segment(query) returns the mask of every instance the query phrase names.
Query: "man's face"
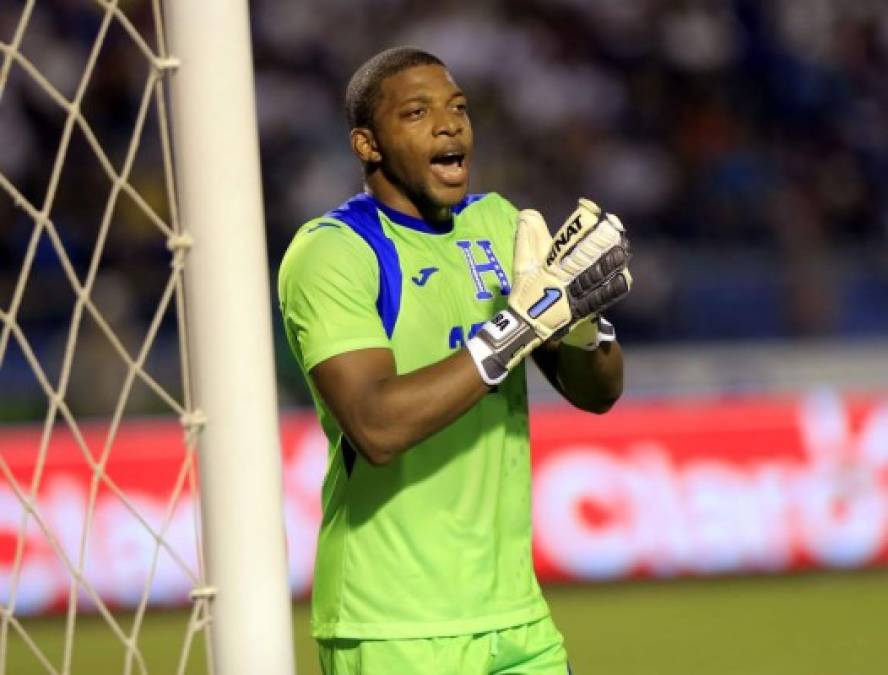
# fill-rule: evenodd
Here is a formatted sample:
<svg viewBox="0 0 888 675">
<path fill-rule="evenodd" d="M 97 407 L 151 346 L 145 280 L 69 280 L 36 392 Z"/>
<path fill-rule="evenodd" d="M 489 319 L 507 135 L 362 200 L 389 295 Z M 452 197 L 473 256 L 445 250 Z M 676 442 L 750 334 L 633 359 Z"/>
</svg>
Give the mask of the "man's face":
<svg viewBox="0 0 888 675">
<path fill-rule="evenodd" d="M 380 100 L 374 113 L 374 129 L 379 151 L 382 155 L 381 169 L 386 179 L 417 206 L 450 207 L 460 202 L 467 194 L 470 163 L 473 146 L 473 134 L 466 107 L 467 100 L 445 68 L 437 65 L 425 65 L 409 68 L 382 81 Z"/>
</svg>

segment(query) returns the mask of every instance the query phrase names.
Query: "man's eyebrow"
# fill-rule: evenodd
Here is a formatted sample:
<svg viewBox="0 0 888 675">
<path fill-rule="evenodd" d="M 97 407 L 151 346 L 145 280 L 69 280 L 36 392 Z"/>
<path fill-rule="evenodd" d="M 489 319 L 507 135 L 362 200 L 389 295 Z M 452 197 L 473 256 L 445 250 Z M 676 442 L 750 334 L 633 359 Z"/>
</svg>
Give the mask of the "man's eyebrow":
<svg viewBox="0 0 888 675">
<path fill-rule="evenodd" d="M 409 103 L 416 102 L 426 103 L 430 101 L 431 97 L 426 94 L 417 94 L 401 100 L 398 104 L 400 107 Z"/>
<path fill-rule="evenodd" d="M 430 102 L 432 98 L 429 94 L 416 94 L 402 100 L 398 104 L 399 107 L 415 102 L 426 103 Z M 450 101 L 456 98 L 465 98 L 465 95 L 460 89 L 450 94 L 447 100 Z"/>
</svg>

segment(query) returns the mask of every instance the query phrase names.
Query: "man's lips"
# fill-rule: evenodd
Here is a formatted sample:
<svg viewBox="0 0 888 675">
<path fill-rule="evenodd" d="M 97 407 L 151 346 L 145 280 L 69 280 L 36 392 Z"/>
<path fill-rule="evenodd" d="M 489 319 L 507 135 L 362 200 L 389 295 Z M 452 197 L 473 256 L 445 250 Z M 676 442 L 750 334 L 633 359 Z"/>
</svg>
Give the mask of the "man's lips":
<svg viewBox="0 0 888 675">
<path fill-rule="evenodd" d="M 452 151 L 435 156 L 430 162 L 431 172 L 440 182 L 450 187 L 459 187 L 466 183 L 468 176 L 467 158 L 464 152 Z"/>
</svg>

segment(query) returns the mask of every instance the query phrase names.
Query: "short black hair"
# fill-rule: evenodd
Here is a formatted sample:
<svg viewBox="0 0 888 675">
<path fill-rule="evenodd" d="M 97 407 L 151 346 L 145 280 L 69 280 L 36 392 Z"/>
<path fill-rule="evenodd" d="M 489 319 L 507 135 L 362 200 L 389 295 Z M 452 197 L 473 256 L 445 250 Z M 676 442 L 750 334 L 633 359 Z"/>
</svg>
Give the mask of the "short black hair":
<svg viewBox="0 0 888 675">
<path fill-rule="evenodd" d="M 437 65 L 447 67 L 439 58 L 427 52 L 413 47 L 403 46 L 385 50 L 375 55 L 360 66 L 351 77 L 347 87 L 345 101 L 347 121 L 350 129 L 361 127 L 372 127 L 372 119 L 380 95 L 381 85 L 384 80 L 409 68 L 424 65 Z"/>
</svg>

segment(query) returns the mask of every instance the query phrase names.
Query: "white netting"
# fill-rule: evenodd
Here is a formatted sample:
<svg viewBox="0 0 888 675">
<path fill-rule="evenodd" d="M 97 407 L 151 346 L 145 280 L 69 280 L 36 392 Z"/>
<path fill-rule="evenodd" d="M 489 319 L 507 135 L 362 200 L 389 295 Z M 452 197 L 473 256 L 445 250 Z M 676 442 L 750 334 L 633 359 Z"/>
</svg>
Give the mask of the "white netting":
<svg viewBox="0 0 888 675">
<path fill-rule="evenodd" d="M 79 671 L 78 613 L 85 608 L 102 618 L 106 635 L 115 635 L 122 673 L 146 673 L 152 660 L 140 640 L 159 570 L 192 593 L 193 607 L 175 646 L 178 672 L 186 672 L 195 635 L 206 631 L 212 590 L 205 587 L 196 504 L 195 443 L 204 418 L 191 402 L 184 315 L 183 267 L 191 241 L 177 220 L 164 80 L 177 64 L 166 53 L 159 0 L 122 3 L 110 0 L 4 2 L 0 7 L 0 200 L 0 243 L 12 241 L 0 263 L 0 339 L 0 377 L 6 365 L 11 374 L 0 386 L 28 388 L 19 371 L 29 371 L 34 389 L 42 392 L 45 414 L 24 473 L 0 435 L 0 516 L 8 534 L 14 521 L 16 535 L 0 543 L 0 675 L 27 672 L 66 673 Z M 122 420 L 134 410 L 175 416 L 183 428 L 177 472 L 163 487 L 163 509 L 126 489 L 127 477 L 112 470 Z M 65 614 L 52 629 L 63 634 L 60 647 L 46 648 L 27 615 L 35 607 L 25 562 L 35 546 L 45 547 L 48 560 L 66 571 L 70 583 L 62 600 L 43 599 Z M 114 512 L 138 532 L 129 543 L 141 552 L 125 576 L 126 593 L 111 595 L 103 577 L 107 551 L 95 551 L 95 519 Z M 66 505 L 60 520 L 58 505 L 47 505 L 46 467 L 61 446 L 60 435 L 73 450 L 78 471 L 89 474 L 85 494 Z M 21 169 L 42 148 L 43 173 Z M 71 307 L 65 317 L 40 315 L 40 307 Z M 142 85 L 114 100 L 113 86 L 131 86 L 134 80 Z M 127 253 L 126 239 L 134 235 L 134 253 Z M 25 651 L 28 670 L 17 664 Z M 184 511 L 190 532 L 182 535 Z M 37 139 L 31 118 L 39 118 Z M 174 605 L 186 598 L 162 598 Z M 190 549 L 183 552 L 181 542 L 190 539 Z M 84 421 L 83 412 L 101 419 Z"/>
</svg>

